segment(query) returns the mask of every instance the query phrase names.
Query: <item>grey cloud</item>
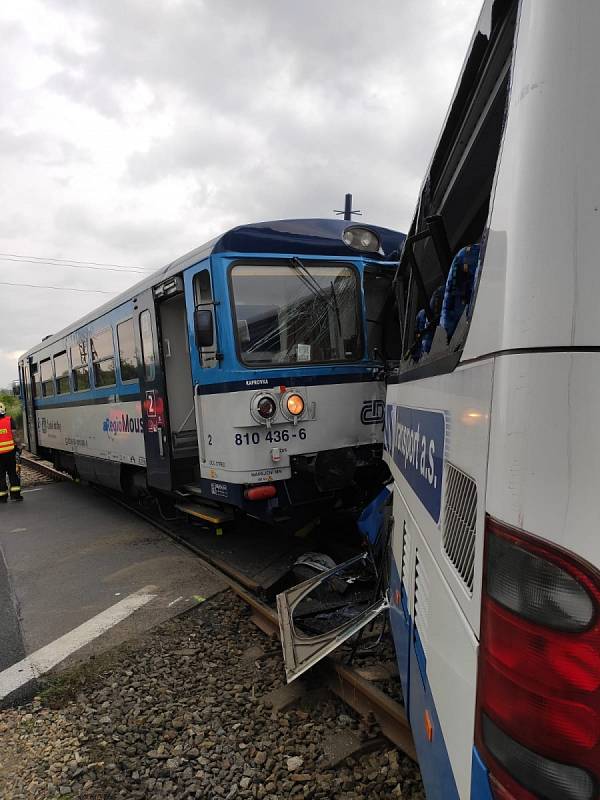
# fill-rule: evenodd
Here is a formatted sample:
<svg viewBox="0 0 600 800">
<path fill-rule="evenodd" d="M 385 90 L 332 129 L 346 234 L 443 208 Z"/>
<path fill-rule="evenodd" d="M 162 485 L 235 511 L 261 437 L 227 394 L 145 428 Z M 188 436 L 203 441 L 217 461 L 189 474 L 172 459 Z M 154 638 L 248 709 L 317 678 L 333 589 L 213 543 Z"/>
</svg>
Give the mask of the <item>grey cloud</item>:
<svg viewBox="0 0 600 800">
<path fill-rule="evenodd" d="M 89 151 L 65 139 L 49 136 L 46 132 L 40 131 L 19 133 L 5 127 L 0 129 L 0 152 L 4 156 L 24 158 L 32 161 L 51 166 L 70 164 L 74 162 L 82 162 L 91 160 Z"/>
<path fill-rule="evenodd" d="M 83 206 L 77 205 L 64 205 L 56 211 L 54 221 L 57 229 L 61 230 L 64 237 L 85 244 L 88 249 L 108 245 L 116 251 L 123 253 L 123 259 L 131 261 L 132 255 L 141 251 L 150 253 L 157 248 L 159 252 L 165 251 L 165 244 L 177 237 L 181 227 L 174 223 L 159 219 L 140 220 L 133 215 L 130 217 L 117 215 L 102 219 Z M 158 267 L 161 262 L 159 261 L 153 264 Z"/>
<path fill-rule="evenodd" d="M 3 48 L 0 54 L 0 168 L 5 177 L 0 196 L 5 211 L 0 222 L 0 243 L 5 251 L 159 266 L 233 225 L 261 219 L 301 216 L 331 216 L 349 190 L 368 221 L 404 229 L 409 224 L 420 182 L 435 143 L 480 0 L 371 0 L 305 0 L 301 2 L 218 0 L 122 0 L 118 3 L 99 3 L 94 0 L 49 0 L 47 8 L 58 16 L 53 30 L 29 33 L 35 23 L 2 23 Z M 23 349 L 103 301 L 103 296 L 6 288 L 8 304 L 0 344 L 0 384 L 8 377 L 4 354 Z M 126 286 L 136 277 L 54 269 L 48 274 L 23 267 L 23 282 L 103 288 L 102 283 Z M 105 134 L 114 152 L 113 170 L 106 149 Z M 132 134 L 140 125 L 139 145 Z"/>
</svg>

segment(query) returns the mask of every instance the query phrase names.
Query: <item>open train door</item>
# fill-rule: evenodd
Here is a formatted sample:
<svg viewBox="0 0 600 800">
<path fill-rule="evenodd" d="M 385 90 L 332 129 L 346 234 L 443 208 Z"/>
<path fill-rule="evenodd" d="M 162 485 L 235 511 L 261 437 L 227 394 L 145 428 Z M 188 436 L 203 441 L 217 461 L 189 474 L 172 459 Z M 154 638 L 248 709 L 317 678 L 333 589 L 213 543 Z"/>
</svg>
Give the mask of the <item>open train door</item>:
<svg viewBox="0 0 600 800">
<path fill-rule="evenodd" d="M 23 425 L 24 429 L 24 438 L 28 450 L 36 456 L 38 453 L 37 430 L 34 405 L 34 384 L 36 377 L 32 370 L 32 359 L 30 356 L 26 361 L 22 361 L 19 366 L 19 370 L 21 385 L 21 389 L 24 417 Z"/>
<path fill-rule="evenodd" d="M 140 385 L 148 486 L 164 491 L 172 491 L 172 475 L 169 427 L 165 375 L 162 363 L 157 317 L 153 292 L 150 288 L 145 290 L 134 299 L 136 344 L 140 367 Z"/>
<path fill-rule="evenodd" d="M 371 622 L 383 611 L 389 607 L 387 595 L 387 580 L 382 580 L 368 553 L 363 553 L 293 587 L 277 596 L 277 606 L 287 682 L 291 682 Z"/>
</svg>

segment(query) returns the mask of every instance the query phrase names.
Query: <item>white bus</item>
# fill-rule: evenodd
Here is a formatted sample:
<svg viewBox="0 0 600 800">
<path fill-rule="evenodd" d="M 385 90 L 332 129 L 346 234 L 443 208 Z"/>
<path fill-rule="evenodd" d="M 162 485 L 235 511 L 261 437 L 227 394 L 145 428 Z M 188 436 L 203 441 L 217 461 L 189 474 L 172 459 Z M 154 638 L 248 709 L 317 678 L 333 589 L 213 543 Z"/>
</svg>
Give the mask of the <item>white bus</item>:
<svg viewBox="0 0 600 800">
<path fill-rule="evenodd" d="M 428 800 L 599 800 L 600 788 L 600 348 L 600 1 L 590 0 L 486 0 L 444 126 L 422 186 L 410 234 L 403 249 L 396 282 L 400 348 L 388 376 L 385 457 L 393 476 L 392 568 L 388 590 L 389 610 L 403 690 Z M 356 621 L 333 632 L 323 650 L 357 629 Z"/>
</svg>

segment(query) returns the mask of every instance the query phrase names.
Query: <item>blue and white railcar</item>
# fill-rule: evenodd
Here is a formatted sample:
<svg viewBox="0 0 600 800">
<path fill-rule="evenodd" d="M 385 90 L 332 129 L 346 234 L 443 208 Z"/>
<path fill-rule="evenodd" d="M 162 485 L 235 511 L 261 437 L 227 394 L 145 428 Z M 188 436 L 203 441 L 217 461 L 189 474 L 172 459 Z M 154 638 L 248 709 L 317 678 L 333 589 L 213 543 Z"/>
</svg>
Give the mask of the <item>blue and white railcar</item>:
<svg viewBox="0 0 600 800">
<path fill-rule="evenodd" d="M 390 615 L 406 707 L 429 800 L 598 800 L 600 796 L 600 552 L 598 488 L 600 479 L 600 314 L 600 161 L 597 150 L 600 139 L 600 4 L 595 0 L 488 0 L 484 5 L 444 127 L 422 187 L 413 223 L 402 253 L 396 287 L 403 333 L 402 357 L 388 374 L 385 457 L 393 476 L 392 566 L 389 593 Z M 293 677 L 305 653 L 314 663 L 318 644 L 287 638 L 287 654 Z M 327 637 L 331 645 L 357 630 L 357 620 Z M 283 623 L 293 633 L 293 623 L 280 599 Z"/>
<path fill-rule="evenodd" d="M 264 518 L 282 515 L 287 508 L 332 497 L 368 468 L 377 469 L 383 433 L 382 320 L 394 270 L 385 255 L 399 248 L 405 236 L 386 229 L 334 220 L 290 220 L 239 226 L 168 265 L 128 291 L 28 351 L 19 361 L 29 449 L 51 456 L 56 464 L 90 481 L 127 491 L 147 488 L 209 502 L 208 511 L 195 511 L 215 520 L 214 505 L 242 508 Z"/>
</svg>

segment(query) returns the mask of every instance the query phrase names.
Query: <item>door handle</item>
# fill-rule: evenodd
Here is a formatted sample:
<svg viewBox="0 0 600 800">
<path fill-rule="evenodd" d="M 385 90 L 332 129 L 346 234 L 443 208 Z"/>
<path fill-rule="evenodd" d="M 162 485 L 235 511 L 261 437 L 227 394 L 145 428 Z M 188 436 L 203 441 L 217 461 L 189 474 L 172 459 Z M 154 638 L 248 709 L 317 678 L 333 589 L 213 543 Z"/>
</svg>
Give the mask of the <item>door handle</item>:
<svg viewBox="0 0 600 800">
<path fill-rule="evenodd" d="M 163 432 L 163 428 L 159 426 L 157 429 L 158 437 L 159 453 L 160 457 L 164 457 L 164 451 Z"/>
</svg>

